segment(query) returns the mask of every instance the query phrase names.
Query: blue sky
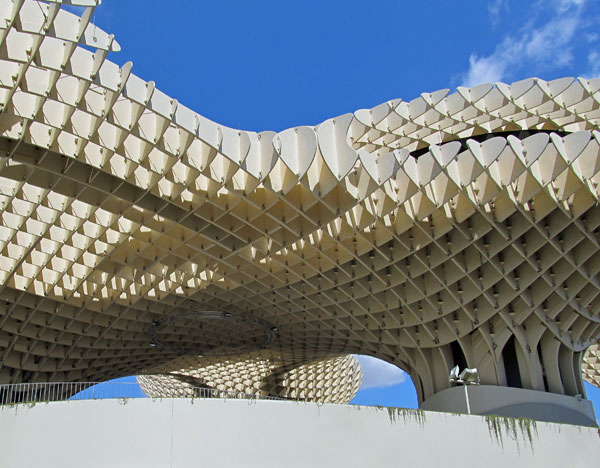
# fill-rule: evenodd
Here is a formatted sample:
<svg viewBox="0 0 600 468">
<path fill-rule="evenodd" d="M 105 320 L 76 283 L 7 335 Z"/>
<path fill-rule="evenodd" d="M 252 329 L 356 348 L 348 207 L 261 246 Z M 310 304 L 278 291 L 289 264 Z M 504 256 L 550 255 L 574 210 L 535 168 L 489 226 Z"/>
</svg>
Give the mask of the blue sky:
<svg viewBox="0 0 600 468">
<path fill-rule="evenodd" d="M 363 380 L 361 388 L 353 400 L 351 404 L 388 406 L 410 408 L 418 408 L 418 403 L 415 389 L 410 378 L 406 373 L 395 366 L 384 361 L 368 356 L 357 356 L 363 370 Z"/>
<path fill-rule="evenodd" d="M 258 0 L 253 2 L 190 0 L 103 0 L 94 17 L 95 24 L 115 36 L 123 51 L 108 56 L 115 63 L 134 62 L 133 72 L 146 80 L 154 80 L 158 88 L 188 107 L 224 125 L 256 131 L 271 130 L 279 131 L 297 125 L 314 125 L 334 116 L 375 105 L 394 98 L 413 99 L 423 92 L 491 81 L 511 82 L 533 76 L 549 80 L 566 76 L 600 77 L 600 3 L 596 0 L 489 0 L 467 0 L 412 2 L 397 0 Z M 401 380 L 396 369 L 365 361 L 365 375 L 371 371 L 378 376 L 355 400 L 414 407 L 416 400 L 410 379 Z M 600 391 L 594 389 L 590 393 L 600 405 Z"/>
<path fill-rule="evenodd" d="M 412 99 L 425 92 L 488 81 L 514 81 L 532 76 L 550 79 L 567 76 L 600 74 L 600 2 L 589 0 L 535 0 L 526 2 L 514 0 L 466 0 L 414 2 L 395 0 L 258 0 L 252 3 L 233 0 L 179 0 L 172 2 L 153 0 L 104 0 L 95 15 L 95 24 L 114 35 L 124 50 L 109 57 L 118 64 L 134 61 L 134 73 L 147 80 L 154 80 L 159 89 L 205 116 L 225 125 L 251 130 L 282 130 L 296 125 L 320 123 L 328 118 L 395 98 Z"/>
</svg>

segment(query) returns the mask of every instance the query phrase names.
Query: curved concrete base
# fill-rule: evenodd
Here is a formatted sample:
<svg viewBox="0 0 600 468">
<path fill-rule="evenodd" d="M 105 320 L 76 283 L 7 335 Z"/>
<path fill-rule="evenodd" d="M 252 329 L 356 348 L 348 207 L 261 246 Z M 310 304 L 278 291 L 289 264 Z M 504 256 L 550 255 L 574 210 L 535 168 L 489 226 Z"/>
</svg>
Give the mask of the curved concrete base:
<svg viewBox="0 0 600 468">
<path fill-rule="evenodd" d="M 132 400 L 94 400 L 0 407 L 0 466 L 21 468 L 46 467 L 126 468 L 269 467 L 353 467 L 357 466 L 390 467 L 405 466 L 463 468 L 466 464 L 489 467 L 524 466 L 535 468 L 595 466 L 600 457 L 600 445 L 596 428 L 521 421 L 516 424 L 496 418 L 357 406 L 325 405 L 273 401 L 215 400 L 166 400 L 136 399 Z"/>
<path fill-rule="evenodd" d="M 421 405 L 421 409 L 426 410 L 449 412 L 468 413 L 480 415 L 496 415 L 510 417 L 523 417 L 543 421 L 573 424 L 587 426 L 597 426 L 592 403 L 587 400 L 556 394 L 525 389 L 484 385 L 472 385 L 470 386 L 458 386 L 441 391 L 424 401 Z"/>
</svg>

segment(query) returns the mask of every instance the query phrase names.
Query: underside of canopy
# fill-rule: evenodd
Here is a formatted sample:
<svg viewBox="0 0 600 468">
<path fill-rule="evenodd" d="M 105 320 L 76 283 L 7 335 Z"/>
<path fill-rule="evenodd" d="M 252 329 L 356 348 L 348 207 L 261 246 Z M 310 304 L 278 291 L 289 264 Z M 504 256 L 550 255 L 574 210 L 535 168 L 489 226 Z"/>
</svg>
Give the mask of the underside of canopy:
<svg viewBox="0 0 600 468">
<path fill-rule="evenodd" d="M 132 63 L 119 67 L 106 59 L 108 52 L 121 49 L 112 36 L 89 24 L 96 2 L 68 2 L 86 7 L 80 18 L 62 9 L 60 1 L 0 0 L 0 383 L 101 380 L 140 372 L 186 355 L 233 361 L 256 351 L 300 365 L 351 353 L 368 354 L 396 364 L 412 376 L 420 401 L 449 387 L 448 370 L 456 364 L 478 368 L 482 384 L 515 386 L 569 395 L 583 394 L 580 366 L 583 351 L 600 337 L 599 317 L 600 225 L 599 191 L 600 173 L 600 80 L 565 78 L 548 82 L 534 78 L 511 84 L 500 83 L 426 93 L 411 101 L 397 99 L 325 121 L 318 126 L 257 133 L 223 127 L 190 110 L 132 73 Z"/>
</svg>

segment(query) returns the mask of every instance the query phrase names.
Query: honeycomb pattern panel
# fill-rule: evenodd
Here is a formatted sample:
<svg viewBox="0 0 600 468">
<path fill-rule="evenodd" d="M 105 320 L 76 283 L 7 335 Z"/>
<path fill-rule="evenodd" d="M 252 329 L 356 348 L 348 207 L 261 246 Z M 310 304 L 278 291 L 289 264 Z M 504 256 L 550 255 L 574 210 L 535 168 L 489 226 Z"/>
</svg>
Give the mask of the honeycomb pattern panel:
<svg viewBox="0 0 600 468">
<path fill-rule="evenodd" d="M 295 366 L 270 359 L 250 358 L 243 361 L 209 361 L 205 359 L 183 358 L 169 364 L 169 366 L 183 365 L 184 367 L 165 374 L 140 375 L 136 378 L 144 392 L 152 398 L 178 397 L 193 397 L 201 387 L 220 391 L 239 392 L 247 395 L 266 396 L 323 403 L 348 404 L 359 390 L 362 380 L 362 370 L 356 358 L 352 354 L 313 362 Z M 199 363 L 202 367 L 195 368 Z"/>
<path fill-rule="evenodd" d="M 600 338 L 599 295 L 600 79 L 524 80 L 425 93 L 410 102 L 398 99 L 333 118 L 315 126 L 260 133 L 228 128 L 195 113 L 134 74 L 130 62 L 120 67 L 107 58 L 121 49 L 114 37 L 90 24 L 97 4 L 88 1 L 80 18 L 65 10 L 60 2 L 0 0 L 0 382 L 91 381 L 131 374 L 176 359 L 178 350 L 152 342 L 156 323 L 176 323 L 180 317 L 211 312 L 241 318 L 237 324 L 264 323 L 267 334 L 218 320 L 197 321 L 192 327 L 161 328 L 161 343 L 210 343 L 223 360 L 244 360 L 247 353 L 264 351 L 278 361 L 305 363 L 353 353 L 377 356 L 409 372 L 421 401 L 449 386 L 447 372 L 458 360 L 479 369 L 482 384 L 508 385 L 507 368 L 516 366 L 522 387 L 572 396 L 584 392 L 578 366 L 583 352 Z"/>
<path fill-rule="evenodd" d="M 588 348 L 584 356 L 581 369 L 584 380 L 600 389 L 600 348 L 598 344 L 594 344 Z"/>
</svg>

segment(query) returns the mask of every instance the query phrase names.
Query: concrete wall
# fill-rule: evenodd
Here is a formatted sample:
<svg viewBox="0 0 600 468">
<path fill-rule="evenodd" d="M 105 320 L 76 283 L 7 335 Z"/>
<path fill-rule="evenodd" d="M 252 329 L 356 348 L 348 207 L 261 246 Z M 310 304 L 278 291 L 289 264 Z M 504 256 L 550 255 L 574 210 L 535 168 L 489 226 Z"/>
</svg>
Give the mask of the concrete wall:
<svg viewBox="0 0 600 468">
<path fill-rule="evenodd" d="M 597 428 L 541 423 L 506 428 L 503 421 L 481 417 L 429 412 L 390 412 L 386 409 L 271 401 L 255 402 L 240 400 L 167 400 L 135 399 L 62 402 L 0 408 L 0 464 L 1 468 L 76 467 L 97 468 L 300 467 L 395 467 L 399 466 L 444 467 L 484 466 L 489 468 L 512 466 L 574 468 L 596 466 L 600 458 L 600 438 Z"/>
<path fill-rule="evenodd" d="M 467 408 L 467 399 L 465 393 L 465 388 L 468 393 L 468 397 L 471 414 L 488 415 L 497 415 L 513 417 L 525 417 L 538 420 L 592 426 L 597 426 L 592 403 L 585 399 L 579 399 L 564 395 L 517 388 L 482 385 L 471 385 L 466 387 L 458 386 L 444 390 L 432 396 L 421 404 L 421 409 L 448 412 L 468 413 Z"/>
</svg>

